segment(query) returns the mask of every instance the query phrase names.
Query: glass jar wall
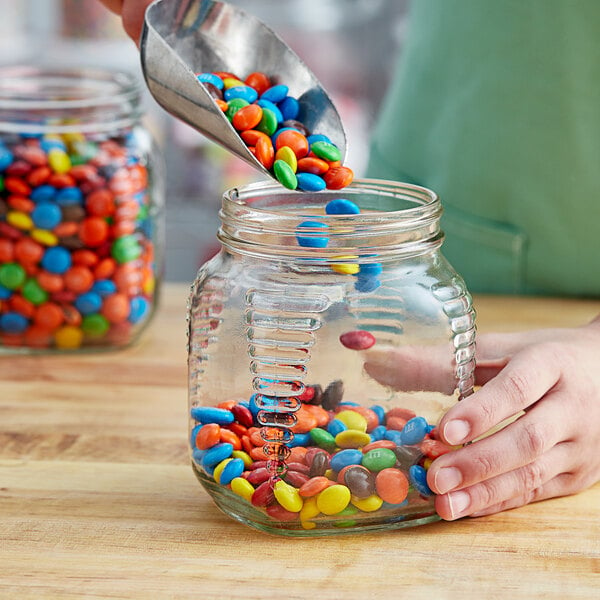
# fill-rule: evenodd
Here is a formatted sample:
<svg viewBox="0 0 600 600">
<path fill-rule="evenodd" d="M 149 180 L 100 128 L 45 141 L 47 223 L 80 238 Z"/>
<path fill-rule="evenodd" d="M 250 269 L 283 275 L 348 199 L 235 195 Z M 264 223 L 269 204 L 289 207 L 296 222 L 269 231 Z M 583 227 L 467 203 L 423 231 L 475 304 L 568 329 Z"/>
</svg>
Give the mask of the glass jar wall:
<svg viewBox="0 0 600 600">
<path fill-rule="evenodd" d="M 161 274 L 163 247 L 163 167 L 152 138 L 141 124 L 140 89 L 127 74 L 90 70 L 49 70 L 24 67 L 1 68 L 0 74 L 0 352 L 75 351 L 126 346 L 135 340 L 149 320 L 155 306 Z"/>
<path fill-rule="evenodd" d="M 224 194 L 219 235 L 223 250 L 200 269 L 189 302 L 189 381 L 191 462 L 197 477 L 219 507 L 233 518 L 264 531 L 294 536 L 323 535 L 411 526 L 438 519 L 426 478 L 428 466 L 437 455 L 454 450 L 437 439 L 435 427 L 445 410 L 473 390 L 475 316 L 465 284 L 439 252 L 444 237 L 439 228 L 440 201 L 432 191 L 411 185 L 363 179 L 340 192 L 296 193 L 269 183 L 255 184 Z"/>
</svg>

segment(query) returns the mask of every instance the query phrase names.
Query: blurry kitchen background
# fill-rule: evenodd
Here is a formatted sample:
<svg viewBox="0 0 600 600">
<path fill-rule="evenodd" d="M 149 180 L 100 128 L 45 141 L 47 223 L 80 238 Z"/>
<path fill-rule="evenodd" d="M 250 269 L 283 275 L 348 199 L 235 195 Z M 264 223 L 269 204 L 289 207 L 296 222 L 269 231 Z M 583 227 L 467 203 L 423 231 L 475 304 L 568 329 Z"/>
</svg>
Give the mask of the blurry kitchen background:
<svg viewBox="0 0 600 600">
<path fill-rule="evenodd" d="M 366 165 L 369 133 L 403 41 L 407 0 L 231 0 L 237 5 L 259 17 L 279 34 L 303 59 L 325 86 L 336 104 L 345 124 L 348 140 L 347 164 L 361 177 Z M 167 245 L 165 280 L 192 282 L 199 265 L 216 252 L 218 245 L 216 238 L 221 193 L 227 188 L 254 181 L 259 178 L 245 162 L 231 156 L 190 128 L 166 114 L 146 92 L 146 125 L 153 131 L 166 159 L 167 175 Z M 127 71 L 142 79 L 137 48 L 122 30 L 119 18 L 108 12 L 98 0 L 0 0 L 0 64 L 27 64 L 60 66 L 99 67 Z"/>
</svg>

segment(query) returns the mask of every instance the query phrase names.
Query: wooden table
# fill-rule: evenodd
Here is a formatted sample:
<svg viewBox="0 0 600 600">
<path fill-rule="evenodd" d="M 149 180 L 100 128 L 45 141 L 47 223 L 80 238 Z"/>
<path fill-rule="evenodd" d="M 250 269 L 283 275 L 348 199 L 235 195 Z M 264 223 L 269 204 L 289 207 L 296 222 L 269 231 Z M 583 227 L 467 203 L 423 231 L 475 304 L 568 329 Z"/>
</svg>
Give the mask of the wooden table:
<svg viewBox="0 0 600 600">
<path fill-rule="evenodd" d="M 73 356 L 3 357 L 0 361 L 0 598 L 144 598 L 254 599 L 273 598 L 293 599 L 500 598 L 599 598 L 600 585 L 600 485 L 572 497 L 551 500 L 493 516 L 375 534 L 293 540 L 270 536 L 246 527 L 221 514 L 194 477 L 187 458 L 185 313 L 187 286 L 166 285 L 159 313 L 137 346 L 115 353 Z M 480 331 L 582 324 L 600 312 L 600 302 L 480 297 L 476 298 Z"/>
</svg>

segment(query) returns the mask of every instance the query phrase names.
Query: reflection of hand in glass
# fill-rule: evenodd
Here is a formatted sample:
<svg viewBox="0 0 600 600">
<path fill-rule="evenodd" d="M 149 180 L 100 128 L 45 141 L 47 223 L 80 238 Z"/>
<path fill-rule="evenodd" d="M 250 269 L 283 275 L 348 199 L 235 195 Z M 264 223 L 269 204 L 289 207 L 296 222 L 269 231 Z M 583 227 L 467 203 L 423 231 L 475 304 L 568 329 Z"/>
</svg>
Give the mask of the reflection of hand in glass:
<svg viewBox="0 0 600 600">
<path fill-rule="evenodd" d="M 436 509 L 442 518 L 450 520 L 469 515 L 474 516 L 489 514 L 548 498 L 576 493 L 600 480 L 600 384 L 600 316 L 584 328 L 540 330 L 523 333 L 479 335 L 477 344 L 476 384 L 482 386 L 478 391 L 450 408 L 438 426 L 439 435 L 447 444 L 456 445 L 472 441 L 518 413 L 523 415 L 502 429 L 474 443 L 440 457 L 433 462 L 428 472 L 428 483 L 436 495 Z M 401 382 L 410 368 L 414 368 L 414 376 L 422 387 L 437 380 L 437 375 L 431 380 L 428 365 L 418 364 L 416 355 L 411 362 L 404 356 L 393 354 L 372 364 L 368 353 L 366 370 L 373 376 L 390 385 Z"/>
</svg>

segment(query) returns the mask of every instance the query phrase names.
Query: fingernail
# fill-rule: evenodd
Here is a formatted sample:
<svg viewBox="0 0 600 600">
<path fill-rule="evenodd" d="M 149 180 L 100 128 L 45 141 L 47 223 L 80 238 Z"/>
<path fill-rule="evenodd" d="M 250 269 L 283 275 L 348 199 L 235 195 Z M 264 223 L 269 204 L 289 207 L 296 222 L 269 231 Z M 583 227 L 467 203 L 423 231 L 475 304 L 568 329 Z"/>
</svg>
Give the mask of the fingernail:
<svg viewBox="0 0 600 600">
<path fill-rule="evenodd" d="M 463 515 L 470 503 L 470 497 L 468 493 L 463 491 L 457 491 L 448 495 L 448 501 L 452 519 L 458 518 Z"/>
<path fill-rule="evenodd" d="M 443 436 L 450 445 L 457 445 L 463 442 L 470 432 L 470 427 L 469 423 L 463 420 L 452 420 L 445 424 L 443 431 Z"/>
<path fill-rule="evenodd" d="M 452 467 L 446 467 L 440 469 L 435 475 L 435 486 L 439 494 L 444 494 L 457 487 L 462 483 L 462 474 L 459 469 Z"/>
</svg>

